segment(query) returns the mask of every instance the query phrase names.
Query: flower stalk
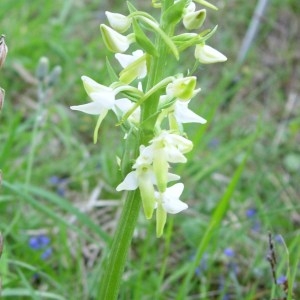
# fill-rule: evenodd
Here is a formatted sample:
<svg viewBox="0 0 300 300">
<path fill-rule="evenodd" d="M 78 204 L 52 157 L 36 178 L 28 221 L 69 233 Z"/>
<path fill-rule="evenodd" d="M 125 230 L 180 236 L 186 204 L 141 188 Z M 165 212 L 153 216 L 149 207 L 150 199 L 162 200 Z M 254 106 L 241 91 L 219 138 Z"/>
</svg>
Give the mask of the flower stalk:
<svg viewBox="0 0 300 300">
<path fill-rule="evenodd" d="M 185 154 L 192 150 L 194 144 L 187 138 L 182 124 L 189 123 L 205 124 L 206 120 L 188 108 L 189 102 L 198 95 L 201 89 L 197 87 L 197 77 L 190 74 L 188 66 L 185 74 L 170 74 L 169 64 L 180 59 L 180 53 L 189 47 L 195 47 L 195 59 L 204 64 L 226 61 L 226 57 L 216 50 L 204 44 L 217 29 L 196 33 L 192 32 L 176 35 L 176 26 L 181 23 L 189 30 L 199 30 L 206 18 L 206 10 L 197 8 L 196 2 L 210 8 L 216 8 L 206 1 L 175 0 L 152 0 L 153 7 L 162 9 L 159 22 L 145 12 L 138 11 L 132 4 L 128 3 L 129 15 L 125 16 L 115 13 L 105 12 L 111 27 L 101 23 L 100 28 L 104 43 L 109 51 L 113 52 L 117 60 L 123 69 L 118 73 L 117 80 L 109 86 L 103 86 L 87 76 L 82 77 L 85 90 L 92 101 L 86 104 L 71 106 L 71 109 L 98 116 L 98 120 L 94 132 L 94 142 L 96 142 L 99 128 L 103 120 L 113 112 L 117 118 L 116 124 L 125 131 L 123 156 L 119 160 L 123 181 L 116 187 L 117 191 L 128 191 L 120 219 L 107 255 L 103 261 L 97 299 L 102 300 L 117 300 L 119 288 L 127 257 L 141 206 L 147 220 L 156 219 L 156 236 L 162 237 L 168 214 L 176 214 L 188 208 L 187 204 L 180 200 L 184 187 L 183 182 L 171 183 L 180 179 L 179 175 L 170 173 L 171 165 L 186 162 Z M 124 54 L 128 50 L 133 54 Z M 153 42 L 150 37 L 155 36 Z M 107 69 L 112 69 L 110 64 Z"/>
</svg>

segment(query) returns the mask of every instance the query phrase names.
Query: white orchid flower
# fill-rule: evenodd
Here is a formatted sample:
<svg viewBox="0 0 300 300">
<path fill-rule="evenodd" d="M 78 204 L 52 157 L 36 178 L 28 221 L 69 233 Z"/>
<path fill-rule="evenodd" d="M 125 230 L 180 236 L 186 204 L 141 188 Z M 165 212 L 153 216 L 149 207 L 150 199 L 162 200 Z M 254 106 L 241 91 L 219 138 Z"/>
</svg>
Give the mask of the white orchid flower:
<svg viewBox="0 0 300 300">
<path fill-rule="evenodd" d="M 174 105 L 174 116 L 177 122 L 177 123 L 181 124 L 186 123 L 196 123 L 205 124 L 207 121 L 205 119 L 198 115 L 188 108 L 188 106 L 189 102 L 177 101 L 176 101 Z"/>
<path fill-rule="evenodd" d="M 172 134 L 166 131 L 162 131 L 157 137 L 150 141 L 150 145 L 147 147 L 152 150 L 153 158 L 153 169 L 157 183 L 158 190 L 161 192 L 164 192 L 167 186 L 168 179 L 167 176 L 169 167 L 169 163 L 185 163 L 187 160 L 183 153 L 186 153 L 191 150 L 193 146 L 192 142 L 176 134 Z"/>
<path fill-rule="evenodd" d="M 180 200 L 179 198 L 182 193 L 184 188 L 184 184 L 182 183 L 178 183 L 174 185 L 166 189 L 167 190 L 163 193 L 155 192 L 155 197 L 158 202 L 161 202 L 162 206 L 166 212 L 172 214 L 176 214 L 188 208 L 188 205 Z"/>
<path fill-rule="evenodd" d="M 143 205 L 145 215 L 147 219 L 151 219 L 155 207 L 155 203 L 154 192 L 155 194 L 154 184 L 156 183 L 156 179 L 154 175 L 152 166 L 146 164 L 142 165 L 142 164 L 137 167 L 137 169 L 129 173 L 122 182 L 118 185 L 116 189 L 117 191 L 126 190 L 134 190 L 139 188 Z M 180 177 L 174 174 L 168 174 L 168 181 L 178 180 Z"/>
<path fill-rule="evenodd" d="M 134 106 L 134 103 L 128 99 L 126 98 L 122 98 L 116 100 L 113 108 L 112 109 L 119 118 L 120 118 L 128 111 Z M 129 117 L 128 120 L 133 123 L 136 124 L 138 124 L 140 120 L 140 115 L 141 111 L 139 106 Z"/>
<path fill-rule="evenodd" d="M 188 205 L 180 200 L 179 198 L 183 191 L 184 187 L 183 183 L 178 183 L 166 189 L 164 193 L 155 192 L 155 198 L 157 202 L 156 207 L 157 211 L 156 212 L 156 229 L 157 237 L 159 237 L 163 234 L 163 230 L 166 222 L 167 217 L 167 213 L 174 214 L 178 213 L 188 208 Z"/>
<path fill-rule="evenodd" d="M 121 71 L 120 76 L 120 81 L 127 83 L 131 83 L 135 78 L 142 79 L 147 75 L 146 59 L 146 55 L 145 55 L 142 50 L 136 50 L 130 55 L 119 53 L 115 54 L 115 57 L 123 68 L 125 68 Z"/>
<path fill-rule="evenodd" d="M 73 110 L 81 111 L 82 112 L 93 115 L 107 115 L 108 110 L 112 109 L 115 103 L 115 94 L 113 89 L 109 87 L 104 86 L 98 83 L 92 79 L 86 76 L 82 76 L 81 78 L 83 82 L 86 91 L 89 96 L 92 100 L 92 102 L 86 104 L 75 106 L 69 107 Z"/>
</svg>

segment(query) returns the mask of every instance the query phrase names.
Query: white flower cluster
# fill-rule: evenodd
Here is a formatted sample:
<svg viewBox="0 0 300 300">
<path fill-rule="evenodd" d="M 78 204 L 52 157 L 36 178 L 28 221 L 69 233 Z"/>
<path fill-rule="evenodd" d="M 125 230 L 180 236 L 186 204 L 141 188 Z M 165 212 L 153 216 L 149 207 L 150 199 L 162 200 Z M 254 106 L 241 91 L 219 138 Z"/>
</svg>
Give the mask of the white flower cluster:
<svg viewBox="0 0 300 300">
<path fill-rule="evenodd" d="M 153 91 L 165 91 L 159 98 L 157 116 L 152 140 L 147 145 L 140 145 L 140 153 L 132 167 L 132 170 L 117 187 L 117 191 L 139 189 L 146 218 L 150 219 L 156 209 L 157 237 L 162 235 L 168 213 L 175 214 L 187 208 L 186 204 L 179 199 L 184 189 L 183 183 L 177 183 L 168 187 L 169 182 L 181 179 L 178 175 L 170 173 L 170 164 L 187 162 L 184 154 L 192 150 L 194 144 L 183 135 L 182 123 L 196 123 L 205 124 L 206 120 L 192 111 L 188 106 L 192 98 L 199 94 L 200 88 L 196 89 L 197 79 L 194 75 L 185 77 L 181 73 L 176 76 L 168 77 L 157 84 L 157 89 L 150 87 Z M 119 81 L 112 84 L 108 87 L 100 84 L 86 76 L 82 76 L 83 85 L 92 102 L 85 104 L 71 107 L 71 109 L 80 111 L 88 114 L 100 116 L 95 129 L 94 141 L 96 141 L 97 133 L 102 121 L 110 110 L 114 112 L 121 123 L 125 120 L 134 128 L 138 130 L 141 125 L 141 104 L 149 99 L 149 86 L 147 93 L 143 92 L 141 80 L 147 76 L 153 49 L 143 34 L 138 37 L 139 31 L 135 29 L 133 34 L 123 35 L 130 27 L 134 25 L 133 16 L 138 17 L 137 11 L 128 16 L 114 13 L 105 12 L 111 27 L 102 24 L 100 27 L 103 39 L 106 46 L 110 51 L 115 53 L 115 57 L 123 69 L 119 75 Z M 175 43 L 159 29 L 159 25 L 151 17 L 147 18 L 144 13 L 139 16 L 154 31 L 159 33 L 175 56 L 178 51 L 177 47 L 185 48 L 185 43 L 189 44 L 188 38 L 196 41 L 190 45 L 195 45 L 195 58 L 201 63 L 206 64 L 224 61 L 228 59 L 222 54 L 206 44 L 204 39 L 194 33 L 180 36 L 174 39 Z M 201 27 L 206 17 L 206 9 L 197 10 L 194 2 L 186 1 L 187 5 L 183 10 L 182 22 L 186 29 L 191 30 Z M 139 49 L 135 51 L 130 55 L 124 53 L 135 40 L 145 52 Z M 115 99 L 120 92 L 126 92 L 126 98 Z M 169 127 L 161 126 L 166 117 L 168 121 Z M 211 5 L 203 0 L 194 1 L 206 5 Z M 138 81 L 137 87 L 130 85 L 134 80 Z"/>
</svg>

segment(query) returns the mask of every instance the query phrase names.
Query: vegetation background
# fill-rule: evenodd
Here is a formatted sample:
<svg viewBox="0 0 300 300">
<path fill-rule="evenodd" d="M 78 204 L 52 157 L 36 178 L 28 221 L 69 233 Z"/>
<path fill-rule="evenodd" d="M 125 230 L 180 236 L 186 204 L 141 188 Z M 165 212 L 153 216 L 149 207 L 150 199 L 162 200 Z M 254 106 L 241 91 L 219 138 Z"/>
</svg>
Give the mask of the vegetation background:
<svg viewBox="0 0 300 300">
<path fill-rule="evenodd" d="M 216 0 L 219 11 L 209 11 L 205 27 L 220 26 L 209 44 L 228 56 L 228 63 L 200 67 L 197 73 L 202 91 L 198 102 L 194 101 L 195 111 L 209 120 L 207 126 L 188 125 L 185 130 L 196 143 L 188 164 L 179 168 L 186 186 L 183 198 L 190 208 L 183 214 L 170 218 L 163 238 L 156 240 L 154 222 L 148 222 L 141 216 L 135 235 L 119 299 L 285 299 L 284 286 L 289 285 L 289 299 L 300 299 L 299 269 L 300 249 L 299 225 L 300 221 L 300 119 L 299 115 L 300 101 L 300 8 L 298 0 L 271 0 L 262 18 L 258 33 L 242 65 L 237 62 L 242 42 L 254 12 L 256 1 Z M 100 263 L 119 216 L 123 198 L 114 189 L 121 179 L 116 164 L 116 152 L 121 153 L 121 135 L 115 128 L 115 120 L 107 118 L 102 127 L 98 144 L 92 144 L 93 130 L 96 120 L 91 116 L 70 111 L 69 106 L 89 101 L 80 81 L 81 75 L 87 75 L 104 84 L 109 84 L 105 63 L 106 51 L 100 37 L 99 24 L 105 22 L 105 10 L 127 14 L 126 3 L 122 1 L 80 0 L 14 0 L 0 0 L 0 33 L 5 34 L 9 50 L 6 62 L 0 72 L 0 86 L 6 90 L 5 104 L 0 116 L 0 166 L 3 177 L 0 198 L 0 230 L 5 242 L 0 264 L 2 299 L 97 299 L 96 292 Z M 56 65 L 62 66 L 61 76 L 53 81 L 38 79 L 36 71 L 41 57 L 48 57 L 50 64 L 50 75 Z M 277 276 L 275 285 L 267 256 L 271 253 L 268 232 L 272 234 L 277 263 L 274 268 Z M 151 9 L 149 1 L 133 1 L 141 9 Z M 188 54 L 181 63 L 188 59 Z"/>
</svg>

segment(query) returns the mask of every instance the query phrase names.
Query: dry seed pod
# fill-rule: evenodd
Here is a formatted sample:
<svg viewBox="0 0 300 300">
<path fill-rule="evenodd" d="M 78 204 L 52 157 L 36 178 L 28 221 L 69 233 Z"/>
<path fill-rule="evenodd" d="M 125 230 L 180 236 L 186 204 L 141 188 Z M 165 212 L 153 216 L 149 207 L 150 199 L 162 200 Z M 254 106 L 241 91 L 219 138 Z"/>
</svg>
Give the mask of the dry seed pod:
<svg viewBox="0 0 300 300">
<path fill-rule="evenodd" d="M 0 258 L 1 258 L 3 247 L 3 238 L 1 234 L 0 235 Z"/>
<path fill-rule="evenodd" d="M 0 113 L 4 105 L 5 94 L 5 90 L 0 87 Z"/>
<path fill-rule="evenodd" d="M 4 64 L 8 50 L 8 49 L 5 42 L 5 36 L 2 34 L 0 37 L 0 69 L 3 64 Z"/>
</svg>

